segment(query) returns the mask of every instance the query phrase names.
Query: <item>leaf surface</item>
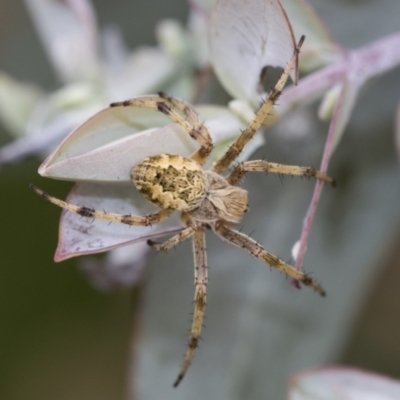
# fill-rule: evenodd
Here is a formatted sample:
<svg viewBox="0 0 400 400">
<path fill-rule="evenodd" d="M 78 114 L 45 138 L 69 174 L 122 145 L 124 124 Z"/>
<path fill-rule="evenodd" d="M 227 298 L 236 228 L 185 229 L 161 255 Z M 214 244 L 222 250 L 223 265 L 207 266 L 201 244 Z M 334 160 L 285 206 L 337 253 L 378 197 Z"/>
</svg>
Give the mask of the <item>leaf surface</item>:
<svg viewBox="0 0 400 400">
<path fill-rule="evenodd" d="M 254 104 L 258 104 L 260 100 L 259 82 L 264 67 L 269 66 L 284 68 L 292 56 L 295 46 L 294 34 L 286 14 L 279 0 L 256 0 L 247 2 L 240 0 L 219 0 L 212 12 L 209 31 L 209 38 L 211 62 L 220 81 L 226 90 L 234 97 L 242 100 L 246 100 Z M 294 80 L 297 72 L 293 71 L 291 76 Z"/>
</svg>

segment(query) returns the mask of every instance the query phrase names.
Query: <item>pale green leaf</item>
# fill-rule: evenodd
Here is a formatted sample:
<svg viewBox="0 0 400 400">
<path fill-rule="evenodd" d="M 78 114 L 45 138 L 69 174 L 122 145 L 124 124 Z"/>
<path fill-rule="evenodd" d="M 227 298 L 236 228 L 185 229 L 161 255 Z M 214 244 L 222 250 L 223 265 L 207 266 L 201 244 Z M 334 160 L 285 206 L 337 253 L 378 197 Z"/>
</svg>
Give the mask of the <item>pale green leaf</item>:
<svg viewBox="0 0 400 400">
<path fill-rule="evenodd" d="M 259 86 L 261 73 L 266 66 L 280 67 L 284 68 L 292 56 L 295 45 L 293 32 L 289 21 L 279 0 L 256 0 L 249 2 L 238 0 L 218 0 L 212 13 L 209 30 L 210 58 L 215 72 L 223 86 L 233 97 L 251 102 L 254 106 L 258 104 L 260 100 Z M 296 77 L 296 70 L 292 71 L 292 78 Z"/>
<path fill-rule="evenodd" d="M 329 368 L 300 373 L 292 378 L 289 393 L 289 400 L 398 400 L 400 397 L 400 382 L 394 379 L 365 371 L 349 368 L 338 368 Z"/>
<path fill-rule="evenodd" d="M 302 35 L 306 35 L 306 40 L 301 50 L 300 65 L 300 70 L 309 71 L 318 68 L 336 61 L 343 52 L 339 44 L 333 39 L 324 23 L 306 0 L 284 0 L 283 3 L 293 27 L 294 32 L 297 39 Z"/>
<path fill-rule="evenodd" d="M 69 135 L 64 141 L 48 158 L 39 169 L 39 173 L 44 176 L 60 179 L 79 181 L 93 181 L 126 182 L 130 181 L 130 171 L 132 167 L 146 157 L 162 153 L 180 154 L 184 156 L 189 156 L 200 147 L 182 128 L 175 124 L 171 124 L 169 119 L 159 112 L 141 107 L 110 107 L 97 114 Z M 231 111 L 224 107 L 214 106 L 200 106 L 197 109 L 209 130 L 215 145 L 232 140 L 239 134 L 244 125 Z M 254 151 L 255 147 L 260 146 L 260 140 L 255 140 L 250 150 Z"/>
<path fill-rule="evenodd" d="M 61 217 L 59 237 L 59 241 L 55 256 L 55 261 L 61 261 L 76 256 L 103 252 L 121 246 L 179 231 L 182 228 L 177 214 L 162 222 L 151 226 L 129 226 L 125 224 L 115 223 L 111 224 L 106 221 L 83 218 L 75 213 L 64 212 Z M 133 184 L 123 184 L 117 185 L 90 183 L 78 183 L 69 194 L 67 201 L 80 206 L 84 206 L 116 213 L 138 215 L 143 215 L 159 211 L 139 194 Z"/>
</svg>

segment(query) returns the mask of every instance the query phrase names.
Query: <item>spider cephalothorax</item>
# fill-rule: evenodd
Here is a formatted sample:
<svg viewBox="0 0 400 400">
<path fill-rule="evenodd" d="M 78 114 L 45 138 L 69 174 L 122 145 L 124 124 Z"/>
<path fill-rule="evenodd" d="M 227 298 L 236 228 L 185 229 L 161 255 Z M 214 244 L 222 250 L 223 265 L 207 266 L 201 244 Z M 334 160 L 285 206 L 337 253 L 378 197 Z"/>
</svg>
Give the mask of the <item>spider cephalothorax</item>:
<svg viewBox="0 0 400 400">
<path fill-rule="evenodd" d="M 208 226 L 222 239 L 246 251 L 253 256 L 315 290 L 321 295 L 325 294 L 321 286 L 308 276 L 265 250 L 259 243 L 231 227 L 240 221 L 247 209 L 247 192 L 237 186 L 242 180 L 247 172 L 258 171 L 313 177 L 327 182 L 334 183 L 331 178 L 310 167 L 289 166 L 260 160 L 243 161 L 237 164 L 227 176 L 222 175 L 242 151 L 244 147 L 254 135 L 270 112 L 286 82 L 295 63 L 304 38 L 302 37 L 290 61 L 278 82 L 248 127 L 238 137 L 222 157 L 218 159 L 210 170 L 204 170 L 203 167 L 213 147 L 209 132 L 201 122 L 195 110 L 184 102 L 162 93 L 144 98 L 139 98 L 111 104 L 111 107 L 123 107 L 138 106 L 152 108 L 165 114 L 182 127 L 195 140 L 200 144 L 200 149 L 189 158 L 172 154 L 161 154 L 146 158 L 132 168 L 131 175 L 134 184 L 143 196 L 161 209 L 158 213 L 141 216 L 115 214 L 82 206 L 76 206 L 53 197 L 31 185 L 33 190 L 47 200 L 65 209 L 86 217 L 100 219 L 132 225 L 153 225 L 167 218 L 174 212 L 181 212 L 181 219 L 184 226 L 182 231 L 161 244 L 149 241 L 149 245 L 159 251 L 166 251 L 184 240 L 192 238 L 195 268 L 195 308 L 188 348 L 183 365 L 173 386 L 177 386 L 184 376 L 190 364 L 200 336 L 206 303 L 206 291 L 208 277 L 204 230 Z"/>
</svg>

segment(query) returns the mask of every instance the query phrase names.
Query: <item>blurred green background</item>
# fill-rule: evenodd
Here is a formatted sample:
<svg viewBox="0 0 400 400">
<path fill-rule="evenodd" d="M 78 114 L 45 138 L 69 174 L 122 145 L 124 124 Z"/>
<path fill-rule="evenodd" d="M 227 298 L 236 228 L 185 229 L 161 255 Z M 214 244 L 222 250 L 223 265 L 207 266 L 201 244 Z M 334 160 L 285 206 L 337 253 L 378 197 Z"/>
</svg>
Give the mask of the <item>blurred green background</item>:
<svg viewBox="0 0 400 400">
<path fill-rule="evenodd" d="M 76 258 L 56 265 L 52 260 L 57 241 L 59 210 L 44 202 L 29 191 L 28 184 L 33 182 L 61 199 L 67 194 L 70 184 L 41 179 L 36 172 L 41 160 L 31 158 L 23 163 L 3 167 L 0 171 L 1 206 L 0 211 L 1 262 L 0 275 L 0 399 L 10 400 L 31 399 L 60 399 L 89 400 L 118 399 L 123 398 L 132 315 L 139 294 L 132 290 L 123 290 L 109 294 L 100 293 L 89 286 L 78 271 Z M 397 286 L 400 282 L 400 227 L 397 233 L 377 257 L 381 265 L 370 290 L 364 310 L 356 321 L 351 341 L 342 359 L 343 362 L 391 375 L 400 378 L 400 291 Z M 0 0 L 0 68 L 25 81 L 32 81 L 49 90 L 57 88 L 57 83 L 23 5 L 20 1 Z M 362 44 L 400 28 L 398 14 L 390 15 L 391 1 L 372 0 L 342 1 L 313 2 L 340 43 L 350 47 Z M 131 0 L 96 0 L 95 5 L 101 24 L 115 23 L 120 26 L 130 47 L 140 44 L 154 44 L 154 26 L 159 19 L 169 17 L 185 20 L 187 9 L 186 1 Z M 381 134 L 387 141 L 393 129 L 392 120 L 395 104 L 390 104 L 385 115 L 381 116 Z M 379 3 L 382 13 L 387 13 L 387 24 L 373 24 L 375 6 Z M 370 13 L 371 25 L 354 27 L 358 13 Z M 380 84 L 390 86 L 399 75 L 388 74 Z M 1 145 L 9 141 L 9 137 L 3 129 L 0 134 Z M 357 108 L 358 118 L 362 118 L 362 110 Z M 395 155 L 392 151 L 390 162 L 395 162 Z"/>
</svg>

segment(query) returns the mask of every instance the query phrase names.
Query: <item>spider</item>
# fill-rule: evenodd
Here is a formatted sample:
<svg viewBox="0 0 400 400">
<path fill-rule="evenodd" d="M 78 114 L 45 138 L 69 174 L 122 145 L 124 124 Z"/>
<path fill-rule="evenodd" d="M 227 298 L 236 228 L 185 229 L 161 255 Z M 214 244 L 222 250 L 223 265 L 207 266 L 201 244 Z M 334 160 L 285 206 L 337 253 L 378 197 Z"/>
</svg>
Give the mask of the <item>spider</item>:
<svg viewBox="0 0 400 400">
<path fill-rule="evenodd" d="M 160 111 L 177 123 L 195 140 L 200 144 L 200 148 L 189 158 L 174 154 L 161 154 L 145 158 L 131 169 L 131 179 L 138 190 L 146 199 L 160 208 L 159 212 L 143 216 L 125 215 L 109 213 L 71 204 L 56 198 L 31 185 L 32 190 L 48 201 L 71 212 L 87 217 L 132 225 L 153 225 L 167 218 L 174 212 L 181 212 L 181 220 L 184 227 L 182 231 L 162 243 L 147 241 L 155 250 L 164 252 L 187 239 L 192 238 L 194 257 L 194 282 L 195 286 L 194 305 L 194 313 L 188 345 L 182 367 L 174 383 L 174 387 L 178 386 L 189 368 L 200 337 L 206 304 L 206 291 L 208 278 L 204 228 L 211 228 L 217 236 L 233 245 L 243 249 L 251 255 L 313 289 L 321 295 L 326 295 L 322 287 L 306 274 L 296 269 L 268 252 L 258 242 L 231 227 L 240 222 L 248 207 L 247 191 L 238 186 L 248 171 L 267 172 L 313 177 L 334 184 L 334 180 L 311 167 L 290 166 L 259 160 L 244 161 L 237 164 L 228 174 L 222 175 L 239 155 L 245 146 L 258 130 L 276 102 L 297 60 L 300 48 L 304 40 L 304 35 L 300 40 L 291 59 L 277 83 L 249 126 L 238 137 L 222 157 L 217 160 L 211 169 L 205 171 L 203 167 L 213 148 L 213 144 L 207 128 L 201 123 L 195 110 L 189 105 L 182 101 L 162 93 L 143 100 L 130 100 L 110 104 L 111 107 L 145 106 Z"/>
</svg>

